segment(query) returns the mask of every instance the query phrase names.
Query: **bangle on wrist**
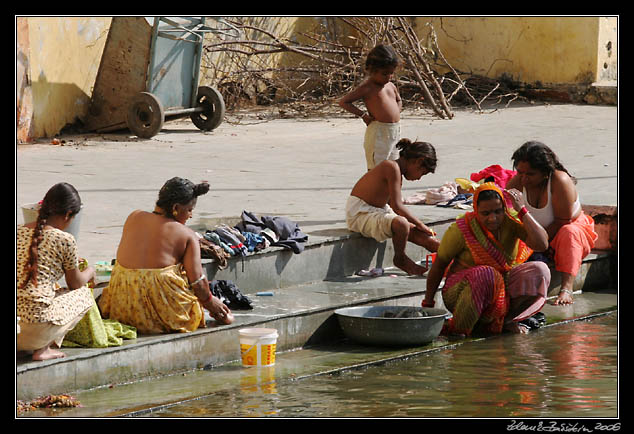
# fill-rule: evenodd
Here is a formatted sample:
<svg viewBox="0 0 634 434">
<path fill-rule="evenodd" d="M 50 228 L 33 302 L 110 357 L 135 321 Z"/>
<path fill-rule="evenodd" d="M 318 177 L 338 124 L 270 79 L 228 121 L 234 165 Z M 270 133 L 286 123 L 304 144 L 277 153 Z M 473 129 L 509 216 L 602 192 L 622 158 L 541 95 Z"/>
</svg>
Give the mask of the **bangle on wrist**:
<svg viewBox="0 0 634 434">
<path fill-rule="evenodd" d="M 518 218 L 521 220 L 528 212 L 528 211 L 524 205 L 518 212 Z"/>
<path fill-rule="evenodd" d="M 190 289 L 192 287 L 203 280 L 206 277 L 203 273 L 201 276 L 189 285 Z"/>
</svg>

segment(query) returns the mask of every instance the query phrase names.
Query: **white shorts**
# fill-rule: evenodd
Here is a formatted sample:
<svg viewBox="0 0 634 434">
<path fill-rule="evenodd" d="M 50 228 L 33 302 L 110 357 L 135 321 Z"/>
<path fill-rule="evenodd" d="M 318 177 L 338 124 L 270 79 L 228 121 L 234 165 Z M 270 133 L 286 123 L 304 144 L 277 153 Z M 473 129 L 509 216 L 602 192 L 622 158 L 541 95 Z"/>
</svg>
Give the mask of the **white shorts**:
<svg viewBox="0 0 634 434">
<path fill-rule="evenodd" d="M 20 320 L 18 323 L 21 331 L 17 334 L 16 341 L 16 347 L 17 351 L 34 351 L 42 348 L 54 342 L 60 349 L 65 335 L 75 327 L 91 307 L 82 313 L 65 325 L 57 325 L 50 322 L 30 323 Z"/>
<path fill-rule="evenodd" d="M 368 170 L 370 170 L 384 160 L 395 160 L 399 158 L 399 152 L 395 147 L 396 143 L 400 140 L 401 129 L 400 128 L 400 122 L 392 123 L 385 123 L 377 121 L 373 121 L 366 128 L 364 139 L 364 148 Z"/>
<path fill-rule="evenodd" d="M 373 207 L 358 197 L 350 195 L 346 204 L 346 221 L 348 229 L 354 232 L 357 232 L 366 237 L 374 238 L 377 242 L 382 242 L 392 237 L 393 233 L 391 227 L 392 221 L 397 215 L 387 203 L 383 208 Z"/>
</svg>

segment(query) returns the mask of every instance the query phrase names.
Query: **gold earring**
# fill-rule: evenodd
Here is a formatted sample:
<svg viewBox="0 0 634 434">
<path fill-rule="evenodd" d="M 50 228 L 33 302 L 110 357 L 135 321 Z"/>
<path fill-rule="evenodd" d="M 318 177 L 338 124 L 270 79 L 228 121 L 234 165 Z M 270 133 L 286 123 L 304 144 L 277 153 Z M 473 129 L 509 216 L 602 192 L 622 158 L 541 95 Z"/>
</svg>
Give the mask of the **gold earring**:
<svg viewBox="0 0 634 434">
<path fill-rule="evenodd" d="M 178 214 L 177 211 L 174 210 L 172 214 L 175 218 Z"/>
</svg>

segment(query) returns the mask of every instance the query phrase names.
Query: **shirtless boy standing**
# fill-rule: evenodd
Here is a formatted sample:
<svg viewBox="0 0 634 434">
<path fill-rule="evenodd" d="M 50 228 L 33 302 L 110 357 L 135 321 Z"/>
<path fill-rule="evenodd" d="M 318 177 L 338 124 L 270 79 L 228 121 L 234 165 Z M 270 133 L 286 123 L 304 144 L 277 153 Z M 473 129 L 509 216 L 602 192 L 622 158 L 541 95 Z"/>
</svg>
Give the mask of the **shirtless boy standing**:
<svg viewBox="0 0 634 434">
<path fill-rule="evenodd" d="M 393 262 L 397 267 L 411 275 L 423 275 L 428 269 L 417 264 L 406 255 L 405 251 L 407 240 L 426 248 L 431 252 L 436 252 L 440 242 L 434 237 L 435 233 L 414 216 L 403 204 L 401 194 L 402 178 L 412 181 L 420 179 L 423 175 L 434 172 L 436 167 L 436 156 L 434 146 L 425 142 L 412 142 L 408 139 L 401 139 L 395 146 L 400 151 L 398 160 L 385 160 L 361 177 L 352 190 L 346 205 L 346 220 L 348 229 L 381 242 L 392 237 L 395 252 Z"/>
<path fill-rule="evenodd" d="M 393 75 L 400 62 L 394 50 L 390 46 L 378 45 L 368 53 L 365 67 L 368 72 L 368 77 L 360 86 L 349 93 L 339 101 L 339 105 L 349 112 L 361 118 L 367 126 L 364 139 L 364 147 L 368 171 L 373 168 L 382 161 L 387 159 L 396 160 L 399 152 L 393 148 L 400 138 L 400 112 L 402 108 L 402 102 L 397 88 L 391 81 Z M 367 111 L 365 112 L 357 107 L 353 103 L 359 100 L 363 100 Z"/>
</svg>

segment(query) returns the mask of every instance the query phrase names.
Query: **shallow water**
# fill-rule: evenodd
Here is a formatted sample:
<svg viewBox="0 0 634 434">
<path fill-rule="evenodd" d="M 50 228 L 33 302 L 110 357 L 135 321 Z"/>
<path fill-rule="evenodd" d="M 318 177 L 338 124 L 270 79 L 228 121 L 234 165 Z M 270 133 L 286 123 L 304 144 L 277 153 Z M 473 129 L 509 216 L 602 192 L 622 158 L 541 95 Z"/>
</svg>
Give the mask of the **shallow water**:
<svg viewBox="0 0 634 434">
<path fill-rule="evenodd" d="M 586 320 L 542 328 L 527 335 L 506 335 L 468 343 L 452 348 L 373 366 L 295 380 L 277 381 L 272 375 L 269 382 L 261 376 L 256 384 L 242 383 L 239 388 L 214 394 L 208 397 L 180 404 L 146 415 L 152 417 L 435 417 L 443 418 L 458 417 L 540 417 L 609 418 L 618 416 L 618 354 L 617 313 Z"/>
</svg>

